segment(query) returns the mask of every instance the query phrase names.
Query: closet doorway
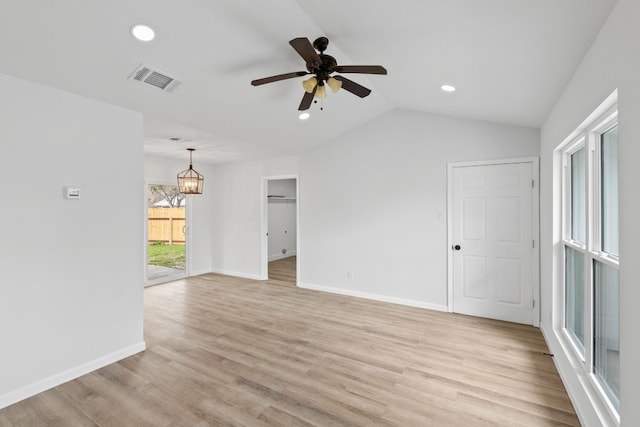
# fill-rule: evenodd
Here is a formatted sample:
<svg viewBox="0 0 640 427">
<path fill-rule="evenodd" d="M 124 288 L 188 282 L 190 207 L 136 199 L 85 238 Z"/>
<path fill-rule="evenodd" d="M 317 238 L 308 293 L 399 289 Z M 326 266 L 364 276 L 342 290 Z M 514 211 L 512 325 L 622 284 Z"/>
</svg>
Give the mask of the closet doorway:
<svg viewBox="0 0 640 427">
<path fill-rule="evenodd" d="M 263 177 L 262 222 L 262 279 L 279 284 L 297 286 L 299 252 L 298 247 L 298 180 L 296 176 Z"/>
</svg>

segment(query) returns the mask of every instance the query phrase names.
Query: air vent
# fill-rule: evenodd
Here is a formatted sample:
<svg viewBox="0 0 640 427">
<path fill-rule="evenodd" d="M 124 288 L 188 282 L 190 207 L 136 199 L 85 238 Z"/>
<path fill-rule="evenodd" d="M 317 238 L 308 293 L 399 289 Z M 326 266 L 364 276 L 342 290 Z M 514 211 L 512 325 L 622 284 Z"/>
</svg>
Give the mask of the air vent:
<svg viewBox="0 0 640 427">
<path fill-rule="evenodd" d="M 175 78 L 170 76 L 163 72 L 143 64 L 141 64 L 133 71 L 129 77 L 129 79 L 141 82 L 158 88 L 164 91 L 171 92 L 180 84 L 180 81 Z"/>
</svg>

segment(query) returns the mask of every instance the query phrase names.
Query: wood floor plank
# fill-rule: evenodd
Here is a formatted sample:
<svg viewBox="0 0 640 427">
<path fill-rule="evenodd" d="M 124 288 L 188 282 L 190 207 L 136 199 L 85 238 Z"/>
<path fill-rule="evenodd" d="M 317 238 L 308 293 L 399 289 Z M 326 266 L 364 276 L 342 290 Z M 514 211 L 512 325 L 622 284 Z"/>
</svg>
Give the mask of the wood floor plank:
<svg viewBox="0 0 640 427">
<path fill-rule="evenodd" d="M 296 286 L 296 256 L 289 257 L 274 261 L 268 262 L 268 276 L 271 284 L 277 284 L 287 286 Z"/>
<path fill-rule="evenodd" d="M 142 425 L 165 426 L 453 426 L 580 425 L 551 358 L 543 354 L 548 351 L 538 328 L 403 306 L 296 288 L 295 283 L 295 257 L 271 263 L 268 282 L 210 274 L 199 276 L 145 289 L 145 351 L 1 410 L 0 426 L 137 426 Z"/>
</svg>

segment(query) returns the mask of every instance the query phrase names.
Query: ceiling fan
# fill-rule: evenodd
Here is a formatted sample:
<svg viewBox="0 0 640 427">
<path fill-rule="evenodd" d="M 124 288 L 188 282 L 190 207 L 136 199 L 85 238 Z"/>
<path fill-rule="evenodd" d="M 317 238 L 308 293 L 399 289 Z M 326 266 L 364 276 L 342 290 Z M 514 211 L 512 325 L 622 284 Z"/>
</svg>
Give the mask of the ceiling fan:
<svg viewBox="0 0 640 427">
<path fill-rule="evenodd" d="M 371 90 L 341 75 L 332 76 L 333 73 L 354 73 L 387 75 L 387 70 L 379 65 L 338 65 L 334 57 L 324 54 L 330 41 L 325 37 L 320 37 L 311 44 L 308 38 L 303 37 L 293 39 L 289 43 L 298 54 L 305 60 L 307 71 L 299 71 L 253 80 L 250 84 L 256 86 L 311 74 L 314 76 L 302 82 L 305 93 L 299 106 L 298 110 L 303 111 L 309 109 L 314 98 L 326 98 L 326 85 L 334 92 L 341 88 L 357 96 L 364 98 L 370 94 Z"/>
</svg>

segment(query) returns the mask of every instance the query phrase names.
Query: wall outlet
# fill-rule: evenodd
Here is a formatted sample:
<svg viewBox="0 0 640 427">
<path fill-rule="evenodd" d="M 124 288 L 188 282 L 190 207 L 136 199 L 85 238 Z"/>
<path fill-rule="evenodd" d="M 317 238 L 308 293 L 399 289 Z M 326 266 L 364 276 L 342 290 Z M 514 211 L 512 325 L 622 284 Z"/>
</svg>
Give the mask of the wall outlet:
<svg viewBox="0 0 640 427">
<path fill-rule="evenodd" d="M 353 279 L 353 272 L 349 270 L 348 270 L 346 275 L 347 279 Z"/>
</svg>

